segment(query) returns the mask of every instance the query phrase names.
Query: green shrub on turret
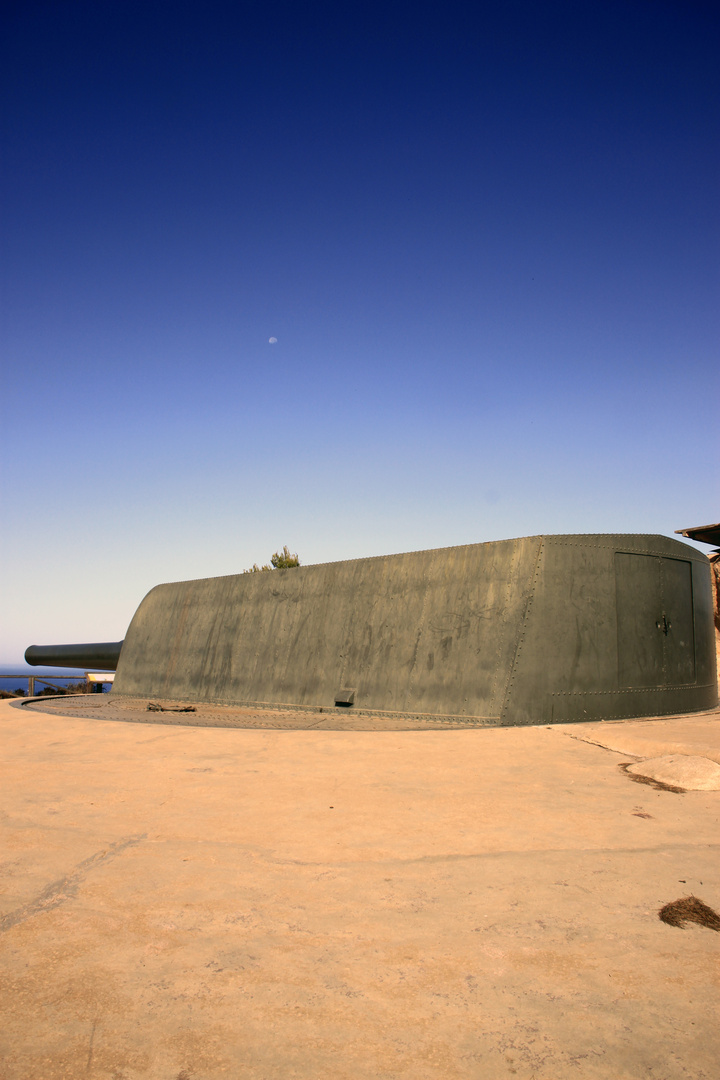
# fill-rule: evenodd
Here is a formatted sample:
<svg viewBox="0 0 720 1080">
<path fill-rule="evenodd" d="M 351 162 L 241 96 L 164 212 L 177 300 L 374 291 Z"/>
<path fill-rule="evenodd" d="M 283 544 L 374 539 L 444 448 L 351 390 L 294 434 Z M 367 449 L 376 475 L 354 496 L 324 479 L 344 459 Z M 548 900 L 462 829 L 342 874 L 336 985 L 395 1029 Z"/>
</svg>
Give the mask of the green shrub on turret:
<svg viewBox="0 0 720 1080">
<path fill-rule="evenodd" d="M 300 565 L 300 561 L 297 553 L 291 553 L 286 544 L 281 551 L 274 553 L 271 558 L 270 565 L 259 566 L 255 564 L 248 570 L 243 571 L 243 573 L 252 573 L 268 571 L 276 569 L 286 569 L 296 567 Z"/>
<path fill-rule="evenodd" d="M 284 546 L 281 553 L 276 552 L 271 558 L 271 564 L 274 569 L 284 569 L 296 567 L 300 565 L 300 561 L 297 553 L 291 554 L 287 546 Z"/>
</svg>

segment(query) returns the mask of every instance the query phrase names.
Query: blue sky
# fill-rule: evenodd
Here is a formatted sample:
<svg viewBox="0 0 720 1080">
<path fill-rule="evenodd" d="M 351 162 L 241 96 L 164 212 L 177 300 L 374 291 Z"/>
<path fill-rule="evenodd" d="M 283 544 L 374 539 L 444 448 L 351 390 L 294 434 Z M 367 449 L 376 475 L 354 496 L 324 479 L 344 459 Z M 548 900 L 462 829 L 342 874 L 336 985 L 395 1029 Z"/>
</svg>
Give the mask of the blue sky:
<svg viewBox="0 0 720 1080">
<path fill-rule="evenodd" d="M 719 10 L 714 3 L 647 1 L 299 4 L 109 2 L 27 3 L 4 7 L 2 351 L 2 660 L 13 663 L 30 643 L 119 639 L 144 593 L 157 582 L 238 572 L 287 543 L 307 563 L 550 532 L 661 532 L 717 520 L 718 284 Z"/>
</svg>

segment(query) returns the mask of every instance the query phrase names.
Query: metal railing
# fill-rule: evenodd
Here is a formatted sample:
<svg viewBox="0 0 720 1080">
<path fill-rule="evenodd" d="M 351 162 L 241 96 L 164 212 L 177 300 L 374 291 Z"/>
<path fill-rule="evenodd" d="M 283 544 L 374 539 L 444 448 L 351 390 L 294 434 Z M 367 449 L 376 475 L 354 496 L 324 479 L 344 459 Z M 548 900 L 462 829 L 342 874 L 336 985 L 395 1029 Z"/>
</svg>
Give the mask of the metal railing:
<svg viewBox="0 0 720 1080">
<path fill-rule="evenodd" d="M 47 686 L 61 694 L 65 692 L 65 687 L 55 685 L 59 682 L 85 683 L 88 688 L 88 692 L 103 692 L 104 683 L 113 683 L 112 673 L 108 673 L 108 678 L 102 679 L 93 673 L 94 677 L 90 679 L 90 673 L 86 673 L 84 678 L 76 675 L 60 676 L 54 676 L 50 679 L 36 675 L 30 675 L 26 673 L 0 674 L 0 679 L 28 681 L 28 697 L 35 697 L 35 687 L 37 683 Z"/>
</svg>

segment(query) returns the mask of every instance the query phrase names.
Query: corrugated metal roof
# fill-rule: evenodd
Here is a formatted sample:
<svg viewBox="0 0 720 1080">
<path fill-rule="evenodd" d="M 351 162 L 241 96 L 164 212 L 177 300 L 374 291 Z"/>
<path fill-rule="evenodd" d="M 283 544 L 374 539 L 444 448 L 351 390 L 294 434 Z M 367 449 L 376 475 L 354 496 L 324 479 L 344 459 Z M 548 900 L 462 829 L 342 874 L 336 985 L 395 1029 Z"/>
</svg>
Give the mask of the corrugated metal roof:
<svg viewBox="0 0 720 1080">
<path fill-rule="evenodd" d="M 713 545 L 720 545 L 720 523 L 708 525 L 675 530 L 675 532 L 694 540 Z"/>
</svg>

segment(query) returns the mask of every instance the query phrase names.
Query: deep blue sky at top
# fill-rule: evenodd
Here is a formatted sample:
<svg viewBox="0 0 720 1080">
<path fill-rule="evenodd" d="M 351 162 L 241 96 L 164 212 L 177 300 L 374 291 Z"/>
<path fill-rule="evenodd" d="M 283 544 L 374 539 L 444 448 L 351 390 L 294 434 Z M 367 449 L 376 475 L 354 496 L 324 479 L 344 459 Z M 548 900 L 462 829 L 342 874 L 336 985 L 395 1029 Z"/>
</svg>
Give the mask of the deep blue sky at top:
<svg viewBox="0 0 720 1080">
<path fill-rule="evenodd" d="M 29 2 L 4 5 L 3 93 L 3 544 L 9 621 L 0 649 L 19 657 L 27 638 L 120 637 L 144 590 L 161 580 L 235 572 L 288 542 L 308 562 L 553 531 L 661 531 L 717 519 L 718 489 L 710 460 L 717 450 L 718 132 L 720 11 L 716 4 L 654 0 L 442 4 Z"/>
</svg>

